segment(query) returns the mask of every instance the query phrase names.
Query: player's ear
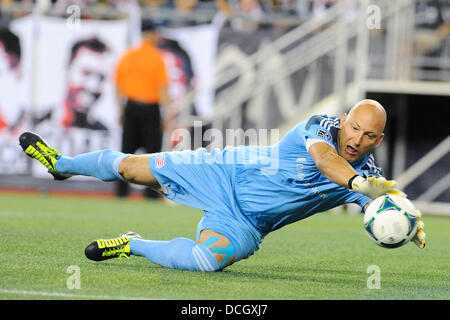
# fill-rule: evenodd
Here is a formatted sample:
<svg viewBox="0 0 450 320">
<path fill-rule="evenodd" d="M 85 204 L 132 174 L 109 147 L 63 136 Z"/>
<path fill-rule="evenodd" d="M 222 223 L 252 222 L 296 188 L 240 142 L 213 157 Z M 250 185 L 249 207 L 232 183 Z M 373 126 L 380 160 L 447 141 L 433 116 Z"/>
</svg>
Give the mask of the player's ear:
<svg viewBox="0 0 450 320">
<path fill-rule="evenodd" d="M 341 128 L 344 123 L 347 117 L 347 115 L 345 112 L 341 117 L 340 123 L 339 124 Z"/>
<path fill-rule="evenodd" d="M 381 133 L 376 143 L 376 147 L 377 146 L 380 144 L 384 137 L 384 133 Z"/>
</svg>

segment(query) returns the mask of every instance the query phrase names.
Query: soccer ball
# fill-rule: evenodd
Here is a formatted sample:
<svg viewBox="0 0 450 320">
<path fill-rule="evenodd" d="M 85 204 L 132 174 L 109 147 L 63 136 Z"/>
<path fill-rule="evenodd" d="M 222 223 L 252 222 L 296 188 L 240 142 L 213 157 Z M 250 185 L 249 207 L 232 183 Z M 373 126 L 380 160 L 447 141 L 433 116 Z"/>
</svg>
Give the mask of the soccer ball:
<svg viewBox="0 0 450 320">
<path fill-rule="evenodd" d="M 370 239 L 380 246 L 386 248 L 397 248 L 404 245 L 412 239 L 417 231 L 418 219 L 415 207 L 410 200 L 399 196 L 389 195 L 385 195 L 377 198 L 369 205 L 364 215 L 364 227 Z"/>
</svg>

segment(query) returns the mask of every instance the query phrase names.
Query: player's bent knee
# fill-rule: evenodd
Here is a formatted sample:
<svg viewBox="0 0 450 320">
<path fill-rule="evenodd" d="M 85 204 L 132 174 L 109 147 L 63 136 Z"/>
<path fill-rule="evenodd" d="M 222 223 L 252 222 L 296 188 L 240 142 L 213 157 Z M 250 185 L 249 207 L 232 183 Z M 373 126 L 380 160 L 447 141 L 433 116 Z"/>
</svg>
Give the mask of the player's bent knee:
<svg viewBox="0 0 450 320">
<path fill-rule="evenodd" d="M 137 172 L 135 168 L 136 162 L 136 156 L 132 155 L 122 160 L 119 165 L 118 169 L 119 173 L 126 181 L 131 182 L 133 183 L 134 181 L 137 177 Z"/>
<path fill-rule="evenodd" d="M 133 183 L 138 183 L 146 179 L 145 174 L 150 170 L 148 165 L 148 161 L 141 156 L 132 155 L 120 161 L 119 168 L 119 172 L 126 181 Z"/>
<path fill-rule="evenodd" d="M 231 242 L 231 241 L 221 234 L 208 229 L 206 229 L 201 232 L 199 240 L 200 244 L 211 252 L 219 266 L 219 270 L 220 270 L 231 264 L 235 262 L 236 254 L 236 250 L 235 246 Z"/>
<path fill-rule="evenodd" d="M 153 175 L 150 169 L 149 163 L 149 159 L 150 155 L 131 155 L 120 162 L 118 169 L 120 175 L 128 182 L 148 186 L 155 189 L 159 189 L 160 186 L 156 179 Z"/>
</svg>

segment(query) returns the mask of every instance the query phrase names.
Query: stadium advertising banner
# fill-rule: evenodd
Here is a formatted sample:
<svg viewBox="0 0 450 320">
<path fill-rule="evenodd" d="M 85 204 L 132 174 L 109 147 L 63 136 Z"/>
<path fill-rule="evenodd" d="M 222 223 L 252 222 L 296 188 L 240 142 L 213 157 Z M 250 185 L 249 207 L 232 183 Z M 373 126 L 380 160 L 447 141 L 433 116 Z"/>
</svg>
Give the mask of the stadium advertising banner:
<svg viewBox="0 0 450 320">
<path fill-rule="evenodd" d="M 120 56 L 127 47 L 127 24 L 125 20 L 119 21 L 105 21 L 87 20 L 82 23 L 79 28 L 72 29 L 68 27 L 65 19 L 42 17 L 39 26 L 39 44 L 35 54 L 39 62 L 35 87 L 36 93 L 33 112 L 34 130 L 42 135 L 58 148 L 61 153 L 71 156 L 102 148 L 120 149 L 120 139 L 121 129 L 118 121 L 119 113 L 113 80 L 115 66 Z M 32 174 L 36 176 L 49 176 L 39 163 L 33 161 Z"/>
<path fill-rule="evenodd" d="M 30 127 L 29 118 L 27 117 L 31 102 L 30 97 L 31 90 L 30 86 L 31 72 L 27 74 L 26 70 L 32 70 L 31 65 L 31 59 L 24 59 L 24 55 L 32 49 L 32 44 L 25 35 L 32 35 L 32 20 L 24 18 L 20 21 L 19 25 L 12 25 L 9 27 L 0 28 L 0 147 L 0 173 L 7 174 L 14 174 L 26 172 L 27 162 L 23 155 L 19 153 L 18 144 L 18 137 L 23 129 Z"/>
<path fill-rule="evenodd" d="M 7 75 L 0 73 L 1 88 L 0 113 L 0 175 L 11 174 L 31 174 L 36 177 L 51 178 L 44 167 L 35 161 L 28 161 L 18 144 L 18 137 L 24 131 L 31 130 L 43 136 L 63 154 L 69 156 L 104 148 L 121 150 L 121 127 L 119 123 L 119 113 L 113 80 L 115 68 L 121 56 L 129 46 L 129 25 L 126 20 L 107 21 L 103 20 L 84 20 L 76 27 L 70 26 L 64 18 L 30 15 L 13 21 L 8 28 L 8 43 L 13 42 L 20 52 L 16 58 L 6 57 L 0 42 L 0 62 L 4 61 L 5 67 L 9 61 L 18 61 L 17 70 Z M 208 117 L 212 112 L 214 95 L 212 90 L 201 88 L 209 88 L 213 79 L 217 42 L 220 26 L 212 24 L 182 28 L 163 28 L 161 47 L 164 53 L 170 81 L 170 94 L 174 101 L 180 101 L 189 90 L 195 88 L 200 89 L 195 105 L 194 113 Z M 84 177 L 73 177 L 77 179 L 88 179 Z"/>
<path fill-rule="evenodd" d="M 197 93 L 195 101 L 195 114 L 206 117 L 212 116 L 214 104 L 214 95 L 213 84 L 216 56 L 218 37 L 220 29 L 220 25 L 212 23 L 210 24 L 181 28 L 165 28 L 161 30 L 164 41 L 161 46 L 166 55 L 166 62 L 170 70 L 169 75 L 172 81 L 171 92 L 172 98 L 176 101 L 180 100 L 189 89 L 196 89 Z M 179 84 L 182 77 L 185 88 L 182 88 Z"/>
<path fill-rule="evenodd" d="M 169 82 L 169 94 L 171 98 L 175 112 L 174 116 L 179 115 L 184 105 L 184 99 L 190 90 L 195 90 L 195 95 L 194 99 L 188 107 L 190 113 L 207 118 L 213 116 L 214 104 L 214 90 L 213 86 L 216 60 L 218 37 L 221 25 L 213 22 L 214 23 L 189 27 L 177 28 L 160 28 L 161 39 L 159 46 L 163 52 L 166 65 L 168 70 Z M 182 139 L 175 127 L 174 131 L 164 133 L 162 151 L 167 151 L 176 146 L 184 148 L 191 148 L 191 145 L 178 144 Z"/>
<path fill-rule="evenodd" d="M 70 27 L 65 19 L 41 16 L 37 17 L 29 16 L 12 21 L 9 30 L 20 40 L 21 50 L 20 61 L 21 65 L 19 85 L 10 81 L 6 87 L 2 86 L 2 94 L 1 111 L 4 125 L 0 133 L 2 148 L 0 174 L 25 173 L 27 169 L 24 155 L 18 145 L 18 136 L 25 130 L 32 130 L 43 136 L 54 145 L 64 154 L 71 156 L 96 149 L 105 148 L 119 149 L 121 130 L 118 120 L 119 116 L 113 80 L 115 66 L 120 56 L 127 47 L 127 36 L 128 28 L 126 20 L 110 21 L 84 20 L 77 28 Z M 33 176 L 49 177 L 44 167 L 33 160 L 31 170 Z M 20 89 L 22 93 L 16 93 Z"/>
</svg>

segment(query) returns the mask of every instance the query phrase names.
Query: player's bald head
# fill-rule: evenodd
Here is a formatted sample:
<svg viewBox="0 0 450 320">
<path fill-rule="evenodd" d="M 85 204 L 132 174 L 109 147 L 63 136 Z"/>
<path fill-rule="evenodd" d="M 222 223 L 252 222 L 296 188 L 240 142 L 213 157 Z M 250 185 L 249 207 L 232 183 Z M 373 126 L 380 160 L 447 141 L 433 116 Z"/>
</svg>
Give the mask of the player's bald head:
<svg viewBox="0 0 450 320">
<path fill-rule="evenodd" d="M 347 120 L 357 120 L 366 122 L 371 124 L 372 128 L 379 133 L 383 132 L 386 124 L 387 119 L 387 115 L 385 110 L 383 106 L 378 102 L 374 100 L 368 99 L 364 99 L 355 104 L 350 110 L 347 116 Z"/>
<path fill-rule="evenodd" d="M 374 100 L 366 99 L 355 104 L 350 110 L 348 114 L 343 114 L 340 123 L 340 128 L 338 138 L 338 153 L 348 161 L 353 162 L 366 155 L 379 145 L 384 136 L 383 132 L 385 127 L 387 118 L 385 110 L 381 104 Z"/>
</svg>

